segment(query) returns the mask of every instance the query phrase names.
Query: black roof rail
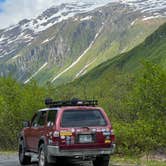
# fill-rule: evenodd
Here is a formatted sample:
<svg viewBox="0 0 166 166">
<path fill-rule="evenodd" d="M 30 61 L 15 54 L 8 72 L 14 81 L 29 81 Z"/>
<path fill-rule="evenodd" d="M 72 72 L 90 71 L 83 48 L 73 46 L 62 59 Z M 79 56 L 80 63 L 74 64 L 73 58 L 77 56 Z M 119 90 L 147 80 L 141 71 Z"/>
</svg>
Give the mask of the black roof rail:
<svg viewBox="0 0 166 166">
<path fill-rule="evenodd" d="M 98 101 L 96 100 L 82 100 L 75 98 L 71 99 L 73 100 L 59 101 L 52 101 L 54 100 L 50 98 L 46 98 L 48 99 L 45 99 L 45 105 L 48 107 L 55 107 L 70 106 L 91 106 L 96 107 L 94 106 L 98 105 Z"/>
</svg>

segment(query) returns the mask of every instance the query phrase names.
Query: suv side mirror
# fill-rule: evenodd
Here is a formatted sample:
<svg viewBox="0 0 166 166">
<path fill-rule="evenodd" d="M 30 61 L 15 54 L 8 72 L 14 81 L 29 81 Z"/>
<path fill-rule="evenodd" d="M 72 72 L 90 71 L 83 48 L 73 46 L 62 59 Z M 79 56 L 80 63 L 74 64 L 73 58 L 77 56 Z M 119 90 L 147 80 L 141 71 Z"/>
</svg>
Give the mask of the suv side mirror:
<svg viewBox="0 0 166 166">
<path fill-rule="evenodd" d="M 24 121 L 23 124 L 24 129 L 25 128 L 30 127 L 30 122 L 28 121 Z"/>
</svg>

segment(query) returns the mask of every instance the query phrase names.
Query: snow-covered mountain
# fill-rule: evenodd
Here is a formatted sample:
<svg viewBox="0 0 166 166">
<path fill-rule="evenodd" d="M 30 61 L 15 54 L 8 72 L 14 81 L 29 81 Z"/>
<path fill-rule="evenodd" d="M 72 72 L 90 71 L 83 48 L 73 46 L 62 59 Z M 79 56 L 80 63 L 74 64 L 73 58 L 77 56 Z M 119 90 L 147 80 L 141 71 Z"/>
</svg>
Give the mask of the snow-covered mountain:
<svg viewBox="0 0 166 166">
<path fill-rule="evenodd" d="M 154 15 L 161 15 L 166 16 L 166 1 L 164 0 L 121 0 L 122 2 L 135 7 L 136 9 L 141 10 L 144 14 L 144 12 L 147 13 Z"/>
<path fill-rule="evenodd" d="M 45 11 L 37 17 L 29 20 L 25 19 L 16 24 L 5 29 L 0 30 L 0 75 L 2 76 L 10 74 L 14 75 L 15 78 L 26 83 L 32 79 L 39 76 L 42 71 L 46 69 L 45 74 L 48 74 L 47 81 L 54 81 L 76 66 L 75 62 L 81 61 L 82 55 L 86 55 L 98 41 L 98 38 L 103 35 L 103 40 L 106 40 L 102 47 L 115 49 L 113 44 L 118 42 L 119 47 L 116 51 L 115 55 L 128 50 L 143 40 L 146 36 L 157 28 L 163 21 L 166 15 L 166 2 L 163 0 L 98 0 L 94 1 L 90 0 L 86 0 L 80 1 L 76 0 L 70 3 L 63 3 L 58 6 L 53 6 Z M 106 56 L 102 58 L 98 61 L 96 57 L 88 60 L 87 62 L 75 75 L 71 77 L 73 79 L 79 77 L 78 73 L 87 73 L 83 70 L 87 69 L 95 63 L 96 65 L 111 57 Z M 132 41 L 132 37 L 124 35 L 128 34 L 138 37 L 133 40 L 132 44 L 127 43 L 126 45 L 122 44 L 128 37 Z M 152 19 L 159 20 L 151 23 L 153 25 L 146 24 L 146 22 Z M 109 34 L 107 37 L 106 33 Z M 138 29 L 138 27 L 143 29 Z"/>
<path fill-rule="evenodd" d="M 9 28 L 3 30 L 0 34 L 0 58 L 2 58 L 12 53 L 15 53 L 19 47 L 20 46 L 22 47 L 30 43 L 35 38 L 43 31 L 58 23 L 68 19 L 76 15 L 76 14 L 88 12 L 88 11 L 92 10 L 97 7 L 101 5 L 98 4 L 86 3 L 72 3 L 68 4 L 62 4 L 59 6 L 54 6 L 50 8 L 45 11 L 39 16 L 36 18 L 30 20 L 26 19 L 25 19 L 21 21 L 17 24 L 9 27 Z"/>
<path fill-rule="evenodd" d="M 144 20 L 145 19 L 149 19 L 153 17 L 159 17 L 166 16 L 166 1 L 164 0 L 99 0 L 94 1 L 90 0 L 84 0 L 81 2 L 76 0 L 76 1 L 70 3 L 62 4 L 58 6 L 53 6 L 45 11 L 39 16 L 36 18 L 30 20 L 26 19 L 25 19 L 21 21 L 17 24 L 10 27 L 1 31 L 4 33 L 0 33 L 0 58 L 3 58 L 5 56 L 16 52 L 19 46 L 23 47 L 27 44 L 31 43 L 32 40 L 38 36 L 38 34 L 45 30 L 46 30 L 56 24 L 63 21 L 75 16 L 75 15 L 88 12 L 93 10 L 98 7 L 100 7 L 108 3 L 113 2 L 117 2 L 124 3 L 124 4 L 132 6 L 136 10 L 141 10 L 142 13 L 146 13 Z"/>
<path fill-rule="evenodd" d="M 30 29 L 36 33 L 43 31 L 47 29 L 55 24 L 56 24 L 63 21 L 75 16 L 76 14 L 83 13 L 90 11 L 100 6 L 99 4 L 87 3 L 83 3 L 79 2 L 81 3 L 76 3 L 62 4 L 59 6 L 54 6 L 50 8 L 45 11 L 39 16 L 36 18 L 31 20 L 27 20 L 23 22 L 22 22 L 21 26 L 22 30 Z"/>
</svg>

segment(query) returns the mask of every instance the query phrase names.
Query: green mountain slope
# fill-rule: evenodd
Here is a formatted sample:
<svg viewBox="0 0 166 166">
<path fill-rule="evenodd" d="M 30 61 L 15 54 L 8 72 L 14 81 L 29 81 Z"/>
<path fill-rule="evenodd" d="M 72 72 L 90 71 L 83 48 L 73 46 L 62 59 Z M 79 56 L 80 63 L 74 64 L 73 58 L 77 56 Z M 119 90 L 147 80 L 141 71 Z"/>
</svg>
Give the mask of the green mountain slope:
<svg viewBox="0 0 166 166">
<path fill-rule="evenodd" d="M 140 155 L 143 151 L 147 155 L 151 152 L 155 152 L 162 149 L 164 153 L 166 148 L 165 129 L 166 125 L 165 121 L 166 117 L 166 85 L 165 87 L 166 78 L 166 24 L 164 24 L 141 44 L 135 48 L 128 52 L 115 57 L 113 59 L 103 63 L 92 70 L 80 78 L 69 84 L 58 87 L 55 94 L 51 94 L 57 99 L 68 99 L 73 97 L 77 97 L 83 99 L 96 99 L 99 101 L 99 105 L 105 109 L 112 122 L 115 131 L 117 148 L 117 152 L 121 154 L 129 154 L 131 155 L 136 154 Z"/>
<path fill-rule="evenodd" d="M 151 34 L 162 24 L 166 21 L 166 18 L 161 16 L 157 17 L 149 17 L 149 13 L 143 13 L 134 9 L 133 7 L 119 3 L 112 3 L 88 12 L 78 14 L 54 25 L 37 34 L 31 36 L 27 35 L 32 32 L 26 32 L 23 37 L 21 25 L 27 20 L 25 20 L 19 23 L 19 27 L 13 28 L 15 30 L 0 32 L 0 36 L 8 35 L 9 39 L 4 39 L 6 44 L 0 44 L 0 46 L 4 49 L 0 54 L 0 76 L 4 77 L 9 75 L 21 82 L 28 83 L 33 79 L 37 81 L 40 85 L 44 85 L 48 82 L 58 85 L 70 82 L 82 76 L 100 64 L 115 57 L 120 54 L 128 51 L 144 41 L 145 38 Z M 24 39 L 32 39 L 27 43 L 23 43 Z M 15 36 L 12 39 L 10 36 L 11 34 Z M 16 50 L 12 52 L 9 50 Z"/>
<path fill-rule="evenodd" d="M 117 56 L 118 54 L 126 52 L 130 50 L 145 40 L 145 38 L 155 31 L 165 20 L 166 19 L 154 19 L 145 21 L 140 18 L 131 23 L 130 19 L 128 19 L 132 16 L 126 15 L 120 17 L 120 21 L 121 20 L 118 24 L 115 19 L 115 22 L 117 23 L 113 23 L 109 20 L 103 27 L 102 33 L 99 35 L 95 42 L 85 55 L 82 57 L 78 63 L 68 70 L 57 79 L 55 80 L 54 84 L 58 85 L 64 83 L 69 82 L 83 75 L 100 64 L 104 62 Z M 112 29 L 111 29 L 107 27 L 112 27 Z"/>
<path fill-rule="evenodd" d="M 126 53 L 120 55 L 98 66 L 86 75 L 80 79 L 80 81 L 84 81 L 87 79 L 91 79 L 93 82 L 93 78 L 98 79 L 99 79 L 103 76 L 109 75 L 109 72 L 116 70 L 117 70 L 124 73 L 128 73 L 132 72 L 137 71 L 141 68 L 141 62 L 146 61 L 150 61 L 154 63 L 159 64 L 161 67 L 166 68 L 166 24 L 164 24 L 144 41 L 144 42 L 130 51 Z"/>
<path fill-rule="evenodd" d="M 127 93 L 129 90 L 127 86 L 131 84 L 127 81 L 131 78 L 141 74 L 139 72 L 142 67 L 142 62 L 147 61 L 157 64 L 165 70 L 166 68 L 166 24 L 164 24 L 144 41 L 143 43 L 128 52 L 115 57 L 112 59 L 99 65 L 85 75 L 71 83 L 63 86 L 60 86 L 59 91 L 59 96 L 63 92 L 64 96 L 61 97 L 70 96 L 74 96 L 83 97 L 100 98 L 103 103 L 107 103 L 107 100 L 115 100 L 121 98 L 120 96 Z"/>
<path fill-rule="evenodd" d="M 16 147 L 16 139 L 14 139 L 21 127 L 20 122 L 26 118 L 30 118 L 35 110 L 43 107 L 43 99 L 48 96 L 58 100 L 67 99 L 74 97 L 85 99 L 95 98 L 99 100 L 99 104 L 106 110 L 115 130 L 117 149 L 115 151 L 121 155 L 125 154 L 132 155 L 141 155 L 146 153 L 147 157 L 150 152 L 162 151 L 165 152 L 166 147 L 166 131 L 165 129 L 166 125 L 165 121 L 166 117 L 166 104 L 165 100 L 166 88 L 165 84 L 166 80 L 166 55 L 166 24 L 164 24 L 141 44 L 135 48 L 128 52 L 115 57 L 113 59 L 101 64 L 85 75 L 71 83 L 57 88 L 51 84 L 44 88 L 38 87 L 35 82 L 27 85 L 21 85 L 9 78 L 0 78 L 0 130 L 3 136 L 0 140 L 3 144 L 0 144 L 0 148 L 6 149 L 10 144 L 12 148 Z M 146 60 L 150 62 L 146 64 L 144 69 L 140 69 L 144 66 L 140 62 Z M 149 63 L 154 63 L 159 65 L 154 65 Z M 7 138 L 4 143 L 4 138 Z M 5 130 L 10 131 L 9 133 Z"/>
</svg>

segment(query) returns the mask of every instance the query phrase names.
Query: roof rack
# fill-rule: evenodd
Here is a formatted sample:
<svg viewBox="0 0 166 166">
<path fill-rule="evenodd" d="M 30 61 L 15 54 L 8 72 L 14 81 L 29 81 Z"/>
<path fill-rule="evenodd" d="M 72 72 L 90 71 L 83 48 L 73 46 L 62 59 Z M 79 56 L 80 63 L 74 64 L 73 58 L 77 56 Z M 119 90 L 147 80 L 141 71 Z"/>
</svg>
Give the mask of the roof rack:
<svg viewBox="0 0 166 166">
<path fill-rule="evenodd" d="M 49 107 L 55 107 L 70 106 L 91 106 L 96 107 L 94 106 L 98 105 L 98 101 L 96 100 L 82 100 L 75 98 L 71 99 L 73 100 L 59 101 L 53 101 L 53 99 L 48 98 L 46 99 L 45 100 L 45 105 Z"/>
</svg>

